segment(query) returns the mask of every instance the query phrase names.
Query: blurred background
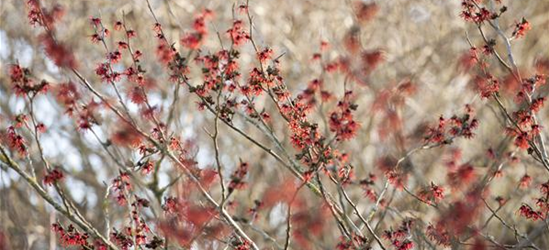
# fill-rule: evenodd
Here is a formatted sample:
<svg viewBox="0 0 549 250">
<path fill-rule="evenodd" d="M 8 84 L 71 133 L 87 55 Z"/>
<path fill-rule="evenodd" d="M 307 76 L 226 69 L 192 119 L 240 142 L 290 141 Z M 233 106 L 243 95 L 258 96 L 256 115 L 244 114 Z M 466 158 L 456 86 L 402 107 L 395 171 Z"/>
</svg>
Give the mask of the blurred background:
<svg viewBox="0 0 549 250">
<path fill-rule="evenodd" d="M 479 176 L 487 175 L 488 167 L 496 161 L 485 156 L 489 149 L 494 149 L 497 156 L 503 158 L 516 151 L 510 139 L 504 134 L 503 117 L 492 102 L 480 98 L 473 82 L 474 72 L 463 60 L 470 48 L 467 37 L 478 47 L 482 46 L 482 39 L 474 25 L 465 23 L 459 16 L 461 2 L 457 0 L 418 0 L 362 1 L 366 4 L 376 3 L 378 10 L 371 20 L 362 23 L 357 17 L 359 2 L 336 0 L 311 1 L 305 0 L 290 1 L 252 0 L 248 6 L 254 21 L 254 37 L 259 46 L 273 48 L 275 57 L 280 56 L 281 72 L 293 94 L 304 90 L 311 80 L 322 78 L 326 89 L 340 99 L 344 94 L 345 74 L 325 74 L 320 63 L 312 58 L 321 51 L 321 40 L 330 44 L 320 60 L 325 63 L 344 57 L 351 61 L 360 60 L 358 54 L 349 47 L 349 35 L 358 38 L 359 51 L 380 51 L 383 59 L 378 67 L 358 83 L 352 80 L 345 88 L 354 90 L 358 107 L 356 118 L 362 124 L 356 139 L 338 145 L 339 150 L 348 153 L 358 181 L 373 173 L 379 178 L 373 189 L 378 193 L 382 190 L 385 178 L 379 164 L 384 158 L 399 159 L 408 152 L 422 145 L 425 128 L 436 124 L 441 114 L 447 118 L 464 112 L 464 104 L 471 104 L 475 109 L 480 126 L 472 140 L 456 140 L 452 145 L 419 151 L 407 159 L 405 163 L 412 173 L 407 188 L 415 192 L 432 181 L 445 187 L 447 162 L 455 159 L 456 151 L 460 151 L 459 163 L 471 163 Z M 45 154 L 52 163 L 70 174 L 65 184 L 85 216 L 99 228 L 105 227 L 101 208 L 106 192 L 106 186 L 118 172 L 118 168 L 101 149 L 97 139 L 107 141 L 118 120 L 105 118 L 96 129 L 97 134 L 76 131 L 74 122 L 66 116 L 53 95 L 37 98 L 37 117 L 49 129 L 43 137 Z M 91 41 L 90 17 L 101 17 L 104 23 L 112 25 L 124 16 L 127 25 L 139 33 L 134 45 L 144 52 L 143 62 L 148 75 L 154 77 L 157 86 L 151 93 L 151 103 L 166 111 L 172 102 L 172 86 L 164 69 L 155 59 L 156 39 L 152 30 L 154 22 L 145 1 L 59 0 L 41 2 L 44 6 L 62 5 L 66 12 L 58 27 L 57 37 L 74 49 L 82 73 L 105 93 L 113 94 L 94 73 L 95 66 L 105 57 L 104 49 Z M 25 102 L 13 94 L 6 68 L 14 62 L 31 69 L 35 77 L 57 83 L 75 80 L 70 72 L 56 67 L 45 55 L 38 39 L 39 29 L 31 27 L 27 18 L 25 0 L 0 0 L 0 129 L 5 130 L 16 115 L 25 111 Z M 0 230 L 4 233 L 6 249 L 56 249 L 55 237 L 50 230 L 50 224 L 62 219 L 31 190 L 15 173 L 2 166 L 0 173 Z M 512 41 L 514 56 L 525 77 L 534 74 L 538 65 L 549 58 L 549 2 L 536 0 L 504 1 L 509 8 L 500 21 L 501 26 L 509 36 L 517 22 L 524 16 L 533 27 L 525 38 Z M 235 199 L 249 207 L 272 186 L 286 178 L 289 173 L 263 151 L 227 127 L 221 126 L 220 148 L 222 161 L 229 176 L 242 159 L 250 164 L 249 180 L 257 180 L 253 187 L 238 193 Z M 162 24 L 168 40 L 176 43 L 184 33 L 192 28 L 193 18 L 204 8 L 213 10 L 215 18 L 206 25 L 222 34 L 231 26 L 235 8 L 245 2 L 220 0 L 191 1 L 185 0 L 150 0 L 151 6 Z M 527 234 L 534 227 L 517 216 L 516 211 L 523 202 L 531 203 L 538 193 L 538 188 L 518 189 L 519 179 L 526 173 L 534 177 L 533 186 L 546 181 L 547 173 L 521 150 L 514 155 L 521 159 L 517 163 L 503 162 L 502 175 L 491 183 L 488 201 L 495 207 L 494 199 L 501 195 L 511 200 L 499 214 Z M 181 138 L 192 142 L 198 165 L 202 168 L 212 167 L 215 161 L 211 140 L 203 128 L 211 129 L 212 115 L 196 110 L 197 97 L 181 90 L 175 123 Z M 426 225 L 439 217 L 438 211 L 422 204 L 401 191 L 396 191 L 391 187 L 388 192 L 393 202 L 378 231 L 398 226 L 402 218 L 416 218 Z M 285 223 L 281 216 L 287 208 L 282 204 L 262 214 L 256 224 L 282 242 L 285 231 Z M 368 212 L 373 204 L 364 196 L 365 189 L 357 181 L 348 190 L 361 209 Z M 496 223 L 489 223 L 485 231 L 501 242 L 513 241 L 513 232 Z M 241 65 L 246 73 L 255 62 L 253 48 L 247 43 L 242 49 Z M 339 239 L 336 232 L 317 239 L 313 249 L 332 249 Z M 180 174 L 167 162 L 159 175 L 161 186 L 171 182 Z M 258 141 L 268 143 L 268 138 L 250 124 L 238 120 L 234 122 Z M 401 103 L 391 98 L 400 98 L 395 90 L 401 83 L 410 81 L 414 89 Z M 288 138 L 288 126 L 275 120 L 272 124 L 279 138 Z M 219 49 L 218 39 L 211 32 L 203 50 L 213 52 Z M 509 75 L 492 59 L 489 63 L 496 76 L 503 81 Z M 311 115 L 311 120 L 322 123 L 322 116 L 332 108 L 321 107 Z M 119 152 L 125 161 L 132 161 L 137 155 L 122 147 Z M 191 70 L 190 79 L 193 83 L 201 82 L 199 68 Z M 460 193 L 446 186 L 448 199 L 458 199 Z M 512 95 L 504 92 L 505 105 L 513 107 Z M 261 98 L 257 104 L 268 110 L 275 109 Z M 272 243 L 259 236 L 253 236 L 269 249 Z M 540 237 L 537 246 L 547 246 L 549 237 Z M 540 123 L 547 121 L 547 110 L 539 112 Z M 479 221 L 483 223 L 491 214 L 486 210 Z M 487 37 L 496 38 L 496 34 L 486 27 Z M 109 217 L 117 219 L 117 213 L 124 213 L 114 209 Z M 139 108 L 129 103 L 130 110 L 137 113 Z M 115 47 L 116 39 L 108 39 L 109 46 Z M 504 47 L 498 44 L 495 49 L 505 54 Z M 417 249 L 430 249 L 428 245 L 419 244 Z M 286 139 L 283 144 L 291 149 L 290 142 Z"/>
</svg>

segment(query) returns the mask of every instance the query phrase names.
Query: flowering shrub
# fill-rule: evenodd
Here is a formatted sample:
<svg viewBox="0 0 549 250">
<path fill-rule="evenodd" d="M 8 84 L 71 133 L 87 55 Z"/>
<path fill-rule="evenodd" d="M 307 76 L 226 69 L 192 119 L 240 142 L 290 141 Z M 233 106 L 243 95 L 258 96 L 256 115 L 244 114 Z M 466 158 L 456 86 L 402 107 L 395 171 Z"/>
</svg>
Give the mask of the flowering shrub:
<svg viewBox="0 0 549 250">
<path fill-rule="evenodd" d="M 512 16 L 504 1 L 461 0 L 452 13 L 469 30 L 462 36 L 452 34 L 468 45 L 457 57 L 451 76 L 467 80 L 460 93 L 451 94 L 473 97 L 459 102 L 455 109 L 435 113 L 427 109 L 427 103 L 440 101 L 421 93 L 430 86 L 412 73 L 389 74 L 394 55 L 363 40 L 384 10 L 380 4 L 357 1 L 349 3 L 351 26 L 332 43 L 322 39 L 308 45 L 315 51 L 301 55 L 280 51 L 263 40 L 251 2 L 241 2 L 225 10 L 231 14 L 207 8 L 195 9 L 185 25 L 166 2 L 167 16 L 162 16 L 149 0 L 138 3 L 150 16 L 142 27 L 131 12 L 119 11 L 108 17 L 99 13 L 85 20 L 86 37 L 80 37 L 76 45 L 62 35 L 69 24 L 65 17 L 74 6 L 53 5 L 45 1 L 27 0 L 25 8 L 35 50 L 42 51 L 51 70 L 20 63 L 17 57 L 5 67 L 0 97 L 6 100 L 0 118 L 0 159 L 4 192 L 33 191 L 27 202 L 37 215 L 49 214 L 48 230 L 37 230 L 43 242 L 48 234 L 49 248 L 88 249 L 395 249 L 543 249 L 547 244 L 549 204 L 549 158 L 547 154 L 544 107 L 549 59 L 537 58 L 534 67 L 519 61 L 514 45 L 528 40 L 536 26 L 525 18 Z M 305 75 L 304 85 L 294 80 L 286 65 L 303 55 L 317 72 Z M 4 235 L 12 232 L 0 227 L 0 249 L 17 249 Z M 32 218 L 30 224 L 43 225 L 45 220 Z M 15 213 L 3 206 L 1 212 Z M 9 223 L 18 226 L 15 216 Z M 68 144 L 72 150 L 58 149 Z"/>
</svg>

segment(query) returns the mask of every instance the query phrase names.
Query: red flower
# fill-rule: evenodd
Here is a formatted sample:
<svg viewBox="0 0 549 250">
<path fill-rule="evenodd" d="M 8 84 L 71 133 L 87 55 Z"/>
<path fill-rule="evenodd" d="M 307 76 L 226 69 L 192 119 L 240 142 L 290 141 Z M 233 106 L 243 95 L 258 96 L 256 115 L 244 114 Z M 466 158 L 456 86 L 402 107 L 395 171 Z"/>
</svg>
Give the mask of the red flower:
<svg viewBox="0 0 549 250">
<path fill-rule="evenodd" d="M 445 246 L 450 246 L 451 242 L 450 241 L 450 235 L 448 231 L 444 229 L 443 225 L 432 226 L 430 223 L 426 230 L 426 235 L 433 241 L 438 245 Z"/>
<path fill-rule="evenodd" d="M 143 90 L 139 87 L 136 86 L 132 88 L 131 89 L 128 95 L 131 101 L 136 104 L 141 104 L 145 103 L 146 100 L 146 96 L 144 95 Z"/>
<path fill-rule="evenodd" d="M 233 43 L 236 46 L 242 45 L 245 42 L 250 38 L 248 33 L 244 31 L 243 26 L 243 22 L 240 20 L 235 20 L 232 27 L 227 32 Z"/>
<path fill-rule="evenodd" d="M 153 29 L 153 30 L 157 35 L 161 35 L 162 33 L 162 25 L 159 23 L 155 23 Z"/>
<path fill-rule="evenodd" d="M 519 211 L 520 215 L 528 219 L 530 219 L 534 221 L 538 220 L 542 220 L 544 217 L 542 213 L 531 208 L 529 205 L 523 204 L 519 209 Z"/>
<path fill-rule="evenodd" d="M 117 51 L 109 52 L 108 56 L 108 60 L 109 59 L 111 63 L 118 63 L 121 59 L 122 58 L 121 53 L 120 51 L 116 50 Z"/>
<path fill-rule="evenodd" d="M 515 142 L 514 144 L 518 147 L 522 149 L 527 149 L 529 148 L 529 144 L 528 137 L 526 133 L 522 133 L 522 134 L 518 136 L 515 138 Z"/>
<path fill-rule="evenodd" d="M 128 43 L 121 41 L 119 41 L 118 44 L 118 48 L 121 49 L 128 49 L 129 46 Z"/>
<path fill-rule="evenodd" d="M 9 74 L 12 81 L 13 82 L 18 82 L 22 80 L 23 80 L 24 74 L 24 69 L 19 66 L 20 65 L 15 64 L 13 65 L 11 65 L 9 69 Z"/>
<path fill-rule="evenodd" d="M 142 174 L 146 175 L 150 173 L 151 173 L 154 168 L 154 163 L 152 161 L 148 161 L 146 162 L 141 166 L 141 170 Z"/>
<path fill-rule="evenodd" d="M 202 39 L 202 35 L 198 33 L 188 33 L 182 37 L 180 41 L 182 45 L 190 49 L 197 49 L 200 47 Z"/>
<path fill-rule="evenodd" d="M 542 98 L 538 98 L 532 101 L 532 103 L 530 107 L 530 110 L 533 112 L 537 112 L 543 107 L 545 99 L 544 97 L 540 97 Z"/>
<path fill-rule="evenodd" d="M 114 30 L 117 31 L 121 30 L 123 26 L 123 23 L 120 21 L 116 21 L 114 25 Z"/>
<path fill-rule="evenodd" d="M 241 162 L 237 169 L 231 176 L 231 180 L 229 184 L 228 189 L 229 193 L 231 193 L 236 189 L 241 189 L 246 188 L 247 184 L 244 179 L 246 176 L 248 172 L 248 163 L 244 162 Z"/>
<path fill-rule="evenodd" d="M 54 170 L 49 171 L 44 178 L 43 182 L 44 182 L 45 185 L 50 185 L 50 186 L 64 178 L 64 173 L 57 169 L 52 169 Z"/>
<path fill-rule="evenodd" d="M 162 64 L 167 65 L 173 60 L 176 54 L 176 52 L 174 48 L 169 45 L 163 40 L 162 40 L 157 47 L 156 51 L 156 55 L 159 60 Z M 182 44 L 184 44 L 183 42 L 182 40 Z M 141 54 L 141 53 L 142 52 L 138 53 Z"/>
<path fill-rule="evenodd" d="M 515 24 L 515 28 L 513 32 L 512 36 L 518 39 L 519 38 L 524 37 L 527 31 L 531 30 L 531 27 L 529 22 L 524 18 L 522 18 L 521 22 Z"/>
<path fill-rule="evenodd" d="M 526 187 L 530 186 L 532 179 L 528 174 L 525 174 L 520 180 L 519 186 L 522 188 L 528 188 Z"/>
<path fill-rule="evenodd" d="M 498 92 L 500 87 L 499 80 L 491 76 L 485 77 L 487 78 L 478 77 L 475 79 L 478 87 L 481 93 L 481 97 L 486 98 L 488 98 L 495 93 Z"/>
<path fill-rule="evenodd" d="M 27 146 L 25 145 L 25 141 L 23 137 L 17 133 L 14 127 L 10 126 L 8 129 L 7 136 L 9 144 L 9 146 L 13 149 L 17 150 L 20 155 L 25 155 L 27 152 Z"/>
<path fill-rule="evenodd" d="M 272 57 L 273 53 L 272 49 L 268 48 L 266 48 L 259 52 L 258 51 L 258 55 L 257 55 L 260 62 L 263 63 L 265 62 Z"/>
<path fill-rule="evenodd" d="M 36 125 L 36 131 L 40 133 L 44 133 L 46 130 L 46 126 L 42 123 L 40 123 Z"/>
<path fill-rule="evenodd" d="M 92 17 L 90 19 L 90 23 L 95 26 L 100 26 L 101 24 L 101 20 L 100 18 Z"/>
<path fill-rule="evenodd" d="M 372 51 L 366 51 L 362 53 L 362 62 L 364 63 L 364 67 L 366 72 L 370 72 L 373 70 L 385 59 L 384 52 L 380 50 L 376 50 Z"/>
<path fill-rule="evenodd" d="M 136 32 L 133 30 L 128 30 L 126 31 L 126 35 L 128 38 L 132 38 L 137 36 Z"/>
<path fill-rule="evenodd" d="M 475 171 L 472 165 L 467 164 L 463 164 L 455 171 L 449 172 L 447 176 L 447 178 L 451 186 L 455 188 L 463 187 L 463 186 L 468 184 L 472 182 L 475 176 Z"/>
</svg>

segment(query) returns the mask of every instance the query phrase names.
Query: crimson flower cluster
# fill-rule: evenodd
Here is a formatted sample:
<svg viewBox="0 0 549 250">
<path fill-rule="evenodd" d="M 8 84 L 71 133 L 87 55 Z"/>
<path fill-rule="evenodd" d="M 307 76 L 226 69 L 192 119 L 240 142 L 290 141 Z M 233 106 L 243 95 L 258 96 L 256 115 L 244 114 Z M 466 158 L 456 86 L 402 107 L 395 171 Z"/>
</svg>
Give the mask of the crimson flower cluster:
<svg viewBox="0 0 549 250">
<path fill-rule="evenodd" d="M 352 112 L 357 109 L 357 105 L 351 102 L 352 95 L 352 91 L 347 91 L 344 96 L 342 100 L 338 102 L 336 110 L 331 113 L 329 122 L 330 130 L 336 134 L 337 140 L 348 140 L 354 138 L 360 126 L 354 119 Z"/>
<path fill-rule="evenodd" d="M 89 242 L 90 238 L 88 234 L 79 232 L 71 223 L 66 229 L 62 227 L 59 223 L 55 223 L 51 225 L 51 230 L 59 236 L 60 242 L 63 247 L 70 247 L 75 246 L 80 247 L 83 249 L 88 249 L 107 250 L 107 247 L 103 244 L 99 242 L 95 242 L 95 245 Z"/>
<path fill-rule="evenodd" d="M 444 188 L 433 183 L 431 183 L 431 185 L 420 192 L 418 196 L 420 198 L 425 202 L 429 203 L 430 204 L 435 203 L 435 204 L 441 201 L 444 197 Z"/>
<path fill-rule="evenodd" d="M 113 188 L 116 193 L 116 200 L 118 204 L 122 205 L 126 205 L 128 201 L 128 193 L 131 189 L 132 187 L 129 174 L 126 172 L 120 172 L 118 177 L 117 178 L 113 180 L 112 185 Z"/>
<path fill-rule="evenodd" d="M 55 183 L 64 179 L 64 175 L 62 171 L 58 169 L 52 169 L 51 171 L 47 171 L 49 172 L 45 175 L 43 180 L 44 184 L 49 185 L 54 185 Z"/>
<path fill-rule="evenodd" d="M 46 93 L 50 88 L 50 83 L 44 80 L 40 81 L 40 83 L 37 83 L 32 79 L 30 69 L 24 68 L 16 64 L 15 65 L 11 65 L 9 69 L 9 73 L 11 81 L 14 86 L 15 93 L 20 96 L 26 96 L 33 97 L 40 93 Z"/>
<path fill-rule="evenodd" d="M 444 144 L 451 144 L 454 138 L 459 137 L 463 137 L 467 139 L 471 139 L 475 135 L 473 131 L 478 128 L 479 122 L 474 116 L 474 111 L 470 105 L 466 105 L 465 110 L 465 114 L 460 116 L 454 115 L 450 119 L 446 119 L 442 116 L 440 116 L 438 126 L 434 127 L 428 129 L 425 141 L 429 143 Z"/>
<path fill-rule="evenodd" d="M 26 155 L 27 151 L 27 146 L 26 146 L 24 137 L 17 132 L 14 126 L 10 126 L 7 130 L 7 135 L 6 135 L 9 147 L 17 151 L 21 156 Z"/>
<path fill-rule="evenodd" d="M 193 32 L 186 33 L 181 39 L 181 44 L 186 47 L 190 49 L 198 49 L 203 41 L 207 34 L 207 30 L 205 22 L 213 17 L 213 11 L 206 9 L 194 19 L 193 28 Z"/>
<path fill-rule="evenodd" d="M 248 172 L 248 163 L 244 162 L 240 162 L 239 166 L 238 167 L 231 176 L 230 181 L 228 188 L 229 193 L 231 193 L 236 189 L 242 189 L 246 187 L 246 181 L 244 180 Z"/>
<path fill-rule="evenodd" d="M 394 230 L 386 230 L 383 235 L 386 240 L 390 241 L 395 250 L 410 250 L 414 248 L 414 243 L 410 240 L 411 236 L 411 231 L 413 224 L 413 220 L 407 219 L 409 220 L 404 220 L 401 224 L 398 229 Z"/>
<path fill-rule="evenodd" d="M 533 221 L 542 220 L 546 219 L 549 212 L 549 181 L 540 185 L 540 190 L 541 196 L 537 198 L 535 202 L 537 209 L 533 208 L 527 204 L 522 204 L 518 211 L 520 215 L 524 217 Z"/>
</svg>

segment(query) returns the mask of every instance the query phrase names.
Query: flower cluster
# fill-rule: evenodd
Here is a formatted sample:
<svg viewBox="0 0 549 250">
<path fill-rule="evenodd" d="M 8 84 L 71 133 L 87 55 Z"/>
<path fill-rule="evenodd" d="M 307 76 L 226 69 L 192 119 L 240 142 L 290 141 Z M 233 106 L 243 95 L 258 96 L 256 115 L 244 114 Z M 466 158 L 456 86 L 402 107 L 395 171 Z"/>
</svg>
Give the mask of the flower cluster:
<svg viewBox="0 0 549 250">
<path fill-rule="evenodd" d="M 248 163 L 244 162 L 240 162 L 239 166 L 238 167 L 231 176 L 230 181 L 228 188 L 229 193 L 231 193 L 235 190 L 238 189 L 242 189 L 246 187 L 246 181 L 244 180 L 248 172 Z"/>
<path fill-rule="evenodd" d="M 202 42 L 207 34 L 206 21 L 213 17 L 213 11 L 206 9 L 194 19 L 193 27 L 193 31 L 186 34 L 182 37 L 180 41 L 182 45 L 190 49 L 198 49 L 201 45 Z"/>
<path fill-rule="evenodd" d="M 534 210 L 533 208 L 526 204 L 523 204 L 519 209 L 519 211 L 520 215 L 528 219 L 530 219 L 533 221 L 539 220 L 543 220 L 544 219 L 544 215 L 539 211 Z"/>
<path fill-rule="evenodd" d="M 473 131 L 478 128 L 479 122 L 474 116 L 474 112 L 471 106 L 466 105 L 465 109 L 465 113 L 461 117 L 456 115 L 452 116 L 450 119 L 446 119 L 442 116 L 440 116 L 438 126 L 434 127 L 428 129 L 425 141 L 430 143 L 451 144 L 454 138 L 459 137 L 463 137 L 467 139 L 471 138 L 475 135 Z"/>
<path fill-rule="evenodd" d="M 329 117 L 329 122 L 330 130 L 336 134 L 337 140 L 349 140 L 353 138 L 356 134 L 360 126 L 354 119 L 352 112 L 357 109 L 357 105 L 351 101 L 352 95 L 352 91 L 347 91 L 344 96 L 342 100 L 338 102 L 336 110 L 331 113 Z"/>
<path fill-rule="evenodd" d="M 533 221 L 540 220 L 545 220 L 549 211 L 549 181 L 540 185 L 540 190 L 541 196 L 536 199 L 536 205 L 537 209 L 532 208 L 529 204 L 522 204 L 518 211 L 520 215 L 524 217 Z"/>
<path fill-rule="evenodd" d="M 13 149 L 17 151 L 21 156 L 26 155 L 27 152 L 27 148 L 24 137 L 18 133 L 17 132 L 14 126 L 10 126 L 7 130 L 7 136 L 8 145 Z"/>
<path fill-rule="evenodd" d="M 475 79 L 476 81 L 477 86 L 480 92 L 481 97 L 484 98 L 488 98 L 495 94 L 499 91 L 500 87 L 500 83 L 498 79 L 491 75 L 487 75 L 486 77 L 480 77 L 480 76 Z"/>
<path fill-rule="evenodd" d="M 430 183 L 432 184 L 427 188 L 423 189 L 418 195 L 418 197 L 422 199 L 425 202 L 430 204 L 435 203 L 435 204 L 441 201 L 444 197 L 444 189 L 440 186 L 434 184 L 434 183 Z"/>
<path fill-rule="evenodd" d="M 450 240 L 451 238 L 449 232 L 445 230 L 443 225 L 435 225 L 429 224 L 426 229 L 426 234 L 429 238 L 431 241 L 435 242 L 435 244 L 445 247 L 447 247 L 451 245 L 451 241 Z"/>
<path fill-rule="evenodd" d="M 498 17 L 498 14 L 490 12 L 488 9 L 479 5 L 477 0 L 463 0 L 461 4 L 462 10 L 460 15 L 465 21 L 477 23 L 482 23 L 486 21 L 489 21 Z"/>
<path fill-rule="evenodd" d="M 64 175 L 62 171 L 58 169 L 51 169 L 53 170 L 49 171 L 48 172 L 44 177 L 43 181 L 45 185 L 53 185 L 64 178 Z"/>
<path fill-rule="evenodd" d="M 410 240 L 411 236 L 411 231 L 413 224 L 413 220 L 407 219 L 409 220 L 404 220 L 401 224 L 398 229 L 394 230 L 386 230 L 383 235 L 386 240 L 390 241 L 395 250 L 410 250 L 414 248 L 414 243 Z"/>
<path fill-rule="evenodd" d="M 33 26 L 37 26 L 35 25 L 47 27 L 48 29 L 52 29 L 56 23 L 63 17 L 65 13 L 65 9 L 60 5 L 56 4 L 49 10 L 40 6 L 40 0 L 28 0 L 27 3 L 28 12 L 27 16 L 29 23 Z"/>
<path fill-rule="evenodd" d="M 88 242 L 90 238 L 88 234 L 79 232 L 71 223 L 65 230 L 59 223 L 55 223 L 51 225 L 51 230 L 59 236 L 60 242 L 63 247 L 67 247 L 76 246 L 81 247 L 84 249 L 105 249 L 107 248 L 101 245 L 103 248 L 94 248 L 92 244 Z"/>
<path fill-rule="evenodd" d="M 513 37 L 518 38 L 524 37 L 527 31 L 529 31 L 531 28 L 530 23 L 524 18 L 523 17 L 519 23 L 518 21 L 515 25 L 515 28 L 512 34 Z"/>
<path fill-rule="evenodd" d="M 10 66 L 9 70 L 9 74 L 11 81 L 14 86 L 15 94 L 22 96 L 28 96 L 33 97 L 40 93 L 46 93 L 50 87 L 50 83 L 44 80 L 39 83 L 37 83 L 31 78 L 31 74 L 30 70 L 26 68 L 22 68 L 21 66 L 15 64 Z"/>
<path fill-rule="evenodd" d="M 123 250 L 128 250 L 132 248 L 134 244 L 131 235 L 131 228 L 126 228 L 125 232 L 119 232 L 119 231 L 115 229 L 111 232 L 110 236 L 110 240 L 112 241 Z"/>
<path fill-rule="evenodd" d="M 228 34 L 232 42 L 235 46 L 238 46 L 244 44 L 247 40 L 251 39 L 249 35 L 244 29 L 242 20 L 234 20 L 231 28 L 227 30 L 227 34 Z"/>
<path fill-rule="evenodd" d="M 112 185 L 113 188 L 116 193 L 115 196 L 117 203 L 121 205 L 121 206 L 126 204 L 128 202 L 127 198 L 127 194 L 132 188 L 132 186 L 130 182 L 130 177 L 128 173 L 124 172 L 120 172 L 118 177 L 113 180 Z"/>
</svg>

